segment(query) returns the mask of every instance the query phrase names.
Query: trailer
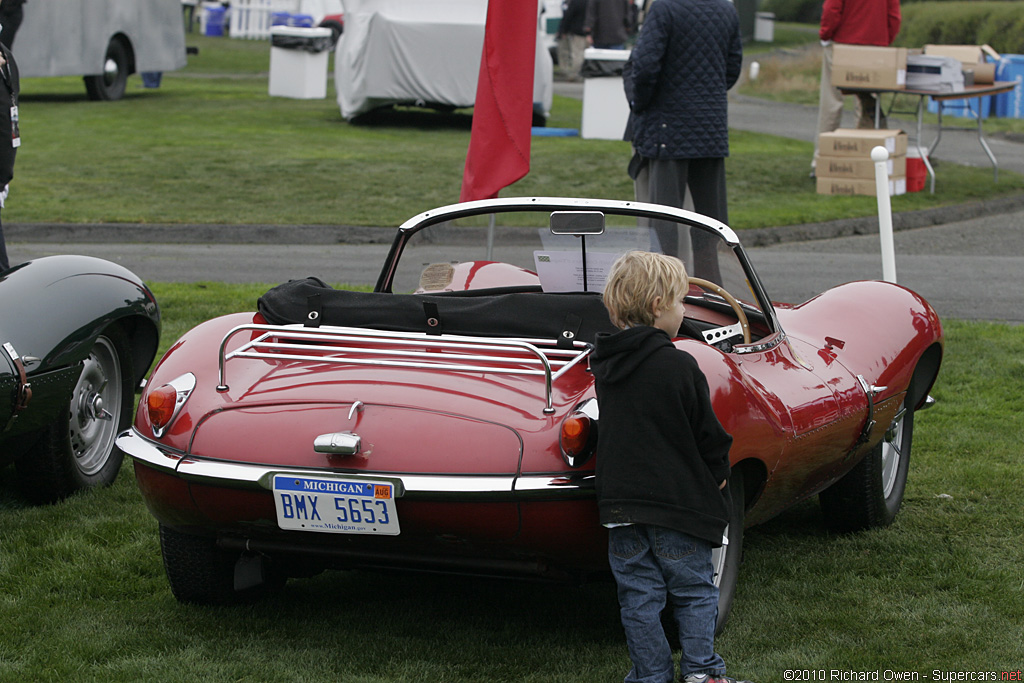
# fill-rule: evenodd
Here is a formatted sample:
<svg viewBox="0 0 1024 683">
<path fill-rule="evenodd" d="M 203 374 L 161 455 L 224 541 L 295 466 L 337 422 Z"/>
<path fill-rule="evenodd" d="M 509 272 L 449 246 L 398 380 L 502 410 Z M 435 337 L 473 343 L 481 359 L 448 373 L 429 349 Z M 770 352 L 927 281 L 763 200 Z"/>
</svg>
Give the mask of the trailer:
<svg viewBox="0 0 1024 683">
<path fill-rule="evenodd" d="M 187 65 L 181 0 L 28 0 L 24 7 L 24 20 L 15 37 L 13 51 L 22 77 L 83 76 L 88 98 L 95 100 L 119 100 L 124 94 L 128 76 L 134 73 L 173 71 Z"/>
</svg>

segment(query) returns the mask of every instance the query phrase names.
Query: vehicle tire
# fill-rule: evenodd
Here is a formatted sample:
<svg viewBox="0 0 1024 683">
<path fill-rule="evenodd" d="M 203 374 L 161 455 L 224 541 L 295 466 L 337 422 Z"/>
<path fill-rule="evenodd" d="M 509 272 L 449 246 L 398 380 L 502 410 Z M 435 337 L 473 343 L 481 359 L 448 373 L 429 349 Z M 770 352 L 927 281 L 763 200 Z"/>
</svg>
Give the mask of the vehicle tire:
<svg viewBox="0 0 1024 683">
<path fill-rule="evenodd" d="M 895 518 L 902 504 L 908 475 L 912 443 L 914 415 L 913 408 L 904 404 L 880 443 L 874 448 L 846 475 L 819 495 L 819 500 L 827 526 L 834 531 L 847 532 L 888 526 Z"/>
<path fill-rule="evenodd" d="M 729 524 L 725 533 L 728 543 L 713 551 L 712 562 L 714 569 L 715 583 L 719 589 L 719 598 L 716 634 L 721 632 L 729 616 L 736 590 L 740 565 L 742 560 L 745 510 L 744 485 L 743 477 L 738 473 L 731 477 L 727 488 L 731 507 Z M 678 628 L 672 615 L 670 605 L 662 612 L 662 622 L 668 639 L 674 648 L 679 648 Z"/>
<path fill-rule="evenodd" d="M 539 104 L 535 104 L 532 111 L 531 122 L 531 127 L 538 127 L 542 128 L 547 126 L 547 118 L 544 114 L 543 110 Z"/>
<path fill-rule="evenodd" d="M 62 499 L 79 490 L 109 485 L 117 478 L 123 458 L 122 452 L 113 447 L 118 433 L 130 425 L 134 406 L 134 373 L 132 356 L 124 332 L 116 325 L 106 329 L 97 337 L 83 366 L 73 392 L 60 416 L 40 433 L 39 438 L 16 460 L 16 469 L 23 494 L 34 503 L 48 503 Z"/>
<path fill-rule="evenodd" d="M 177 600 L 184 603 L 206 605 L 219 605 L 253 601 L 284 586 L 287 577 L 282 573 L 273 571 L 268 562 L 255 556 L 247 556 L 260 564 L 264 580 L 257 585 L 243 590 L 235 590 L 236 565 L 245 557 L 240 553 L 220 548 L 214 538 L 182 533 L 160 523 L 159 529 L 162 554 L 165 571 L 172 593 Z"/>
<path fill-rule="evenodd" d="M 719 601 L 716 633 L 721 632 L 729 616 L 736 590 L 743 549 L 745 501 L 744 481 L 741 472 L 730 478 L 728 489 L 731 506 L 729 525 L 725 533 L 729 543 L 720 548 L 712 555 L 716 573 L 716 582 L 719 588 Z"/>
<path fill-rule="evenodd" d="M 112 101 L 121 99 L 125 92 L 131 65 L 129 51 L 123 42 L 115 38 L 108 45 L 104 61 L 104 73 L 97 75 L 83 76 L 88 98 L 95 101 Z"/>
</svg>

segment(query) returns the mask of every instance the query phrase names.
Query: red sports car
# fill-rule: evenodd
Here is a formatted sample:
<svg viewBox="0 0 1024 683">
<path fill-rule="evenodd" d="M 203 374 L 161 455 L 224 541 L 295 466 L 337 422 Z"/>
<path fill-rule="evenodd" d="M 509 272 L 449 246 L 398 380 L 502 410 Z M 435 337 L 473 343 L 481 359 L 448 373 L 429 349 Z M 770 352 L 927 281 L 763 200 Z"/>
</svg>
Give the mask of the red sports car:
<svg viewBox="0 0 1024 683">
<path fill-rule="evenodd" d="M 593 484 L 596 436 L 600 422 L 588 360 L 597 333 L 614 331 L 599 297 L 610 263 L 627 249 L 676 253 L 692 275 L 685 320 L 674 343 L 696 357 L 709 382 L 716 414 L 735 440 L 731 452 L 733 517 L 716 560 L 724 620 L 733 595 L 744 527 L 764 521 L 797 502 L 818 494 L 829 525 L 849 530 L 887 525 L 900 509 L 907 476 L 915 411 L 927 406 L 943 353 L 943 330 L 934 309 L 913 291 L 883 281 L 852 282 L 795 305 L 772 303 L 731 228 L 706 217 L 669 207 L 605 200 L 522 198 L 471 202 L 424 212 L 399 227 L 373 292 L 336 290 L 313 278 L 288 282 L 261 296 L 256 312 L 216 317 L 185 334 L 160 361 L 142 397 L 134 427 L 120 436 L 116 445 L 134 460 L 138 485 L 159 526 L 166 573 L 175 597 L 186 602 L 213 603 L 249 597 L 327 568 L 380 568 L 575 579 L 608 575 L 606 533 L 598 523 Z"/>
</svg>

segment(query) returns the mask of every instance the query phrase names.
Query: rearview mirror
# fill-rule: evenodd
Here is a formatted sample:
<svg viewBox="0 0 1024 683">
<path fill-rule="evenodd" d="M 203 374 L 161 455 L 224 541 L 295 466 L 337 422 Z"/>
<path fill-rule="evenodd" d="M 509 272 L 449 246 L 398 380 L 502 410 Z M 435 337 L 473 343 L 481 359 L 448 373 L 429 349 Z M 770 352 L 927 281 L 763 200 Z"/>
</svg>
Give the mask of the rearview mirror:
<svg viewBox="0 0 1024 683">
<path fill-rule="evenodd" d="M 578 236 L 603 234 L 605 229 L 605 213 L 597 211 L 558 211 L 550 213 L 550 229 L 552 234 L 559 235 L 573 235 Z"/>
</svg>

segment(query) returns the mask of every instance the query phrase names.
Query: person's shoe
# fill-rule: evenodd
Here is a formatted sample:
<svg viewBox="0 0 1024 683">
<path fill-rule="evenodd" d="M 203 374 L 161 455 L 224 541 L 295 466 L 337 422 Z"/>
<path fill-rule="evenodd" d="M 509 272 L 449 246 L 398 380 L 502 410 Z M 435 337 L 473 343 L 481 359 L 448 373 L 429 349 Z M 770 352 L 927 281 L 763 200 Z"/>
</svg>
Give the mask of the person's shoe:
<svg viewBox="0 0 1024 683">
<path fill-rule="evenodd" d="M 701 674 L 689 674 L 682 679 L 683 683 L 752 683 L 749 681 L 739 681 L 736 679 L 723 675 Z"/>
</svg>

